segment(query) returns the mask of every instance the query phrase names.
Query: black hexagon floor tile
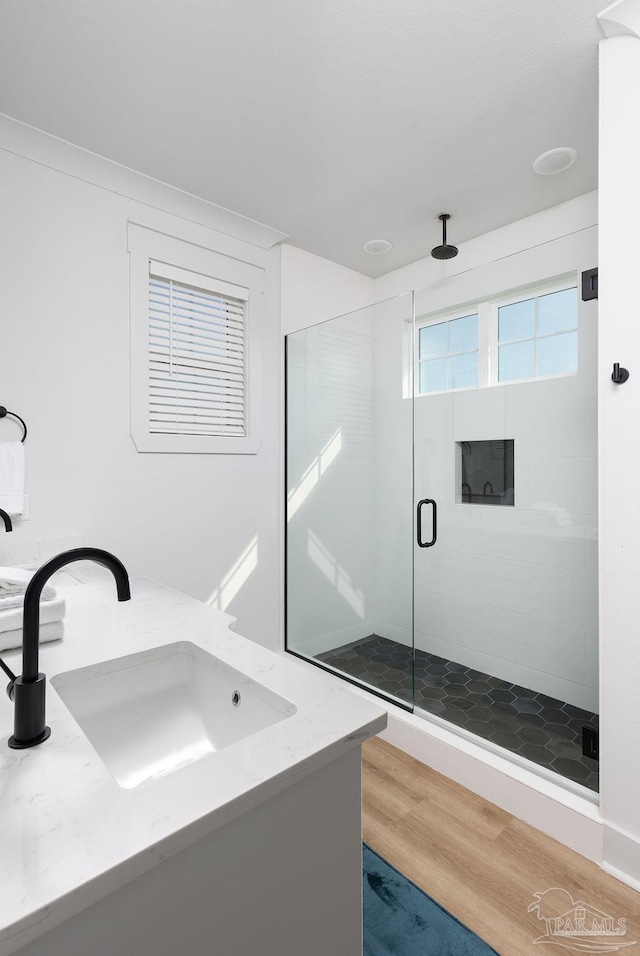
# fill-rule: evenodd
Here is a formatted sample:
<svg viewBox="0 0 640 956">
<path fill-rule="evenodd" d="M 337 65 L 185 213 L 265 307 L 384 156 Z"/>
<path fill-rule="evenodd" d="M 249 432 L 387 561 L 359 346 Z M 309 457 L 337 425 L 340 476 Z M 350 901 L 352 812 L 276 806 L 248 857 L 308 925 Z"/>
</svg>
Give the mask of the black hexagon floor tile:
<svg viewBox="0 0 640 956">
<path fill-rule="evenodd" d="M 540 704 L 534 699 L 526 699 L 518 698 L 513 701 L 513 708 L 520 713 L 529 714 L 537 714 L 543 709 L 541 704 Z"/>
<path fill-rule="evenodd" d="M 453 683 L 447 685 L 443 688 L 446 692 L 449 697 L 455 698 L 462 697 L 466 697 L 467 695 L 466 687 L 463 685 Z"/>
<path fill-rule="evenodd" d="M 446 688 L 442 687 L 425 687 L 420 691 L 422 699 L 441 699 L 446 696 Z"/>
<path fill-rule="evenodd" d="M 463 710 L 467 711 L 474 706 L 473 702 L 465 698 L 458 698 L 452 701 L 452 705 L 457 707 Z"/>
<path fill-rule="evenodd" d="M 523 742 L 533 744 L 538 744 L 545 745 L 550 739 L 550 735 L 546 730 L 539 728 L 522 727 L 517 733 Z"/>
<path fill-rule="evenodd" d="M 581 745 L 579 745 L 578 741 L 562 739 L 550 739 L 546 744 L 547 749 L 556 757 L 560 757 L 574 759 L 579 759 L 582 755 Z"/>
<path fill-rule="evenodd" d="M 520 739 L 516 733 L 512 733 L 497 731 L 490 735 L 489 739 L 500 746 L 515 752 L 521 745 Z"/>
<path fill-rule="evenodd" d="M 457 726 L 466 727 L 469 721 L 469 714 L 454 707 L 450 708 L 446 708 L 442 710 L 439 716 L 443 719 L 447 720 Z"/>
<path fill-rule="evenodd" d="M 573 740 L 576 735 L 574 729 L 565 724 L 557 724 L 551 721 L 543 727 L 549 733 L 551 737 L 565 739 Z"/>
<path fill-rule="evenodd" d="M 317 655 L 317 660 L 394 698 L 410 704 L 415 693 L 414 706 L 450 722 L 598 792 L 598 763 L 582 755 L 582 729 L 584 725 L 598 728 L 598 716 L 586 710 L 427 652 L 412 649 L 379 635 L 372 636 Z"/>
<path fill-rule="evenodd" d="M 466 685 L 469 693 L 487 695 L 491 689 L 487 682 L 475 677 Z"/>
<path fill-rule="evenodd" d="M 478 693 L 474 693 L 468 692 L 466 695 L 466 699 L 471 702 L 471 704 L 480 706 L 484 706 L 487 700 L 486 695 Z M 467 692 L 469 685 L 467 685 Z"/>
<path fill-rule="evenodd" d="M 451 684 L 465 685 L 469 683 L 470 679 L 466 674 L 459 672 L 448 672 L 448 682 Z"/>
<path fill-rule="evenodd" d="M 472 680 L 479 680 L 486 683 L 486 675 L 483 673 L 473 669 L 468 669 L 467 673 Z"/>
<path fill-rule="evenodd" d="M 509 690 L 501 689 L 492 689 L 489 693 L 490 698 L 494 701 L 507 703 L 511 703 L 516 700 L 516 695 Z"/>
<path fill-rule="evenodd" d="M 426 700 L 423 702 L 416 698 L 416 705 L 422 709 L 432 714 L 440 715 L 443 710 L 445 710 L 445 706 L 443 702 L 438 700 Z"/>
<path fill-rule="evenodd" d="M 539 695 L 534 690 L 517 687 L 517 693 L 518 699 L 536 698 L 539 702 Z"/>
<path fill-rule="evenodd" d="M 544 746 L 535 744 L 525 743 L 520 748 L 518 752 L 527 759 L 544 766 L 549 766 L 553 756 L 550 757 L 549 751 Z"/>
</svg>

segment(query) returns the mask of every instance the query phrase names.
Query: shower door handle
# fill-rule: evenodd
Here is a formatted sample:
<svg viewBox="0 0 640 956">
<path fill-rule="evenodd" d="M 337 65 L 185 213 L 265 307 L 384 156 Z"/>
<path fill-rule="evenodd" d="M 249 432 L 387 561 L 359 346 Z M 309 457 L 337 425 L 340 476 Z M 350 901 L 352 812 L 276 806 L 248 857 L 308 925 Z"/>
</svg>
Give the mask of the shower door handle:
<svg viewBox="0 0 640 956">
<path fill-rule="evenodd" d="M 419 547 L 424 548 L 432 547 L 437 542 L 437 504 L 435 500 L 426 498 L 419 501 L 417 505 L 417 543 Z M 430 541 L 426 542 L 422 542 L 422 507 L 429 503 L 432 507 L 432 537 Z"/>
</svg>

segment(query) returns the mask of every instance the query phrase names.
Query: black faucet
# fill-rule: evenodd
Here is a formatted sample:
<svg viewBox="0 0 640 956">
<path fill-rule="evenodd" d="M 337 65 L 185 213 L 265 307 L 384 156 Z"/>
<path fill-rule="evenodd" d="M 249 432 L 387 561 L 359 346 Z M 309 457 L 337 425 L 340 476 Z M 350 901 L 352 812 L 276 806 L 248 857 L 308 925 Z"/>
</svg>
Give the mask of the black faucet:
<svg viewBox="0 0 640 956">
<path fill-rule="evenodd" d="M 66 551 L 49 560 L 34 574 L 26 589 L 23 616 L 23 676 L 16 677 L 0 659 L 0 666 L 11 679 L 6 691 L 15 704 L 14 733 L 9 739 L 8 744 L 11 749 L 25 749 L 41 743 L 50 737 L 50 728 L 45 725 L 45 674 L 39 672 L 39 637 L 40 599 L 43 588 L 51 575 L 64 566 L 79 560 L 91 560 L 109 569 L 115 577 L 118 601 L 130 600 L 129 578 L 124 565 L 111 553 L 98 549 L 87 547 Z"/>
<path fill-rule="evenodd" d="M 13 530 L 11 518 L 7 512 L 0 508 L 0 517 L 4 522 L 6 532 L 10 532 Z"/>
</svg>

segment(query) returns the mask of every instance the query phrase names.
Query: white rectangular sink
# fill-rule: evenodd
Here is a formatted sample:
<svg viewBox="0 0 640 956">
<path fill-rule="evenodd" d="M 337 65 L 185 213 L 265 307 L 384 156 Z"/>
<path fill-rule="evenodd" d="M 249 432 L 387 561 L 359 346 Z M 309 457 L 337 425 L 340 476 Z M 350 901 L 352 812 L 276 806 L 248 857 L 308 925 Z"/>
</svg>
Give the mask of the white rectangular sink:
<svg viewBox="0 0 640 956">
<path fill-rule="evenodd" d="M 163 776 L 235 743 L 293 715 L 296 711 L 295 705 L 190 642 L 179 642 L 57 675 L 50 682 L 117 782 L 124 788 L 132 788 L 149 779 Z"/>
</svg>

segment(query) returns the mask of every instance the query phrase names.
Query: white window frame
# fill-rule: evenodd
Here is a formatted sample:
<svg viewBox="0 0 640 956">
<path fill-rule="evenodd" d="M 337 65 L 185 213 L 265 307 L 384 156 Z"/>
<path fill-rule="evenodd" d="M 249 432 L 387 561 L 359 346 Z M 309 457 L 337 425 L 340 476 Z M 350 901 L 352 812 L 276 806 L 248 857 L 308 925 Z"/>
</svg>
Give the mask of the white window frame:
<svg viewBox="0 0 640 956">
<path fill-rule="evenodd" d="M 551 375 L 499 381 L 498 376 L 498 309 L 504 306 L 570 289 L 576 288 L 578 301 L 577 319 L 578 357 L 580 345 L 580 287 L 577 274 L 573 272 L 547 280 L 543 280 L 509 292 L 449 310 L 424 315 L 416 320 L 414 330 L 414 360 L 415 398 L 424 398 L 436 395 L 450 394 L 490 387 L 515 385 L 575 376 L 579 370 Z M 478 385 L 427 392 L 419 392 L 420 382 L 419 335 L 420 329 L 471 315 L 478 314 Z M 558 333 L 538 337 L 536 328 L 535 342 L 540 338 L 551 338 Z"/>
<path fill-rule="evenodd" d="M 578 339 L 578 358 L 579 356 L 580 326 L 579 292 L 580 288 L 575 276 L 566 277 L 550 282 L 537 284 L 529 288 L 494 299 L 490 301 L 491 315 L 490 339 L 494 349 L 489 378 L 490 384 L 503 386 L 528 382 L 542 381 L 557 378 L 570 377 L 577 374 L 577 370 L 544 376 L 533 376 L 526 378 L 510 379 L 501 381 L 498 377 L 499 371 L 499 308 L 532 299 L 538 299 L 547 295 L 575 288 L 577 301 L 576 320 L 576 327 L 564 330 L 565 332 L 576 331 Z M 510 345 L 518 342 L 531 341 L 535 342 L 537 356 L 537 343 L 540 338 L 552 338 L 564 332 L 556 332 L 546 335 L 538 336 L 537 322 L 533 337 L 502 344 Z"/>
<path fill-rule="evenodd" d="M 257 454 L 261 445 L 261 413 L 260 404 L 262 367 L 261 318 L 263 291 L 263 269 L 249 263 L 159 232 L 137 223 L 128 222 L 128 248 L 130 259 L 130 421 L 132 440 L 139 452 L 213 454 Z M 165 264 L 168 272 L 180 276 L 180 270 L 203 277 L 203 286 L 246 300 L 245 318 L 246 394 L 245 406 L 246 422 L 246 436 L 231 437 L 151 433 L 149 418 L 149 279 L 151 262 Z"/>
</svg>

